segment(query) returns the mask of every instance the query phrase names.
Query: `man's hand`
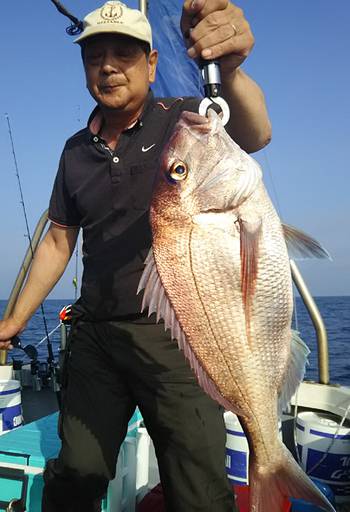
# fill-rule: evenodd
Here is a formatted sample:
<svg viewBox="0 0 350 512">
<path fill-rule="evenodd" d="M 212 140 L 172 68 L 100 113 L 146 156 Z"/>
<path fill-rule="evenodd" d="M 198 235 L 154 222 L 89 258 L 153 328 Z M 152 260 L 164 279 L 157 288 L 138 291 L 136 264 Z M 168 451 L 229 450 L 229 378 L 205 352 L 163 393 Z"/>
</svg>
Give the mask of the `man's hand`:
<svg viewBox="0 0 350 512">
<path fill-rule="evenodd" d="M 0 322 L 0 349 L 9 349 L 13 348 L 10 340 L 16 335 L 23 331 L 26 324 L 51 290 L 63 273 L 74 250 L 79 230 L 78 228 L 67 228 L 50 223 L 51 224 L 45 236 L 41 242 L 35 254 L 31 269 L 24 287 L 16 303 L 12 316 Z"/>
<path fill-rule="evenodd" d="M 192 58 L 201 58 L 205 60 L 220 59 L 221 71 L 223 75 L 230 75 L 239 67 L 252 50 L 254 43 L 254 38 L 249 25 L 241 9 L 232 4 L 229 0 L 186 0 L 183 7 L 181 22 L 181 27 L 188 49 L 188 55 Z"/>
<path fill-rule="evenodd" d="M 240 67 L 254 46 L 254 38 L 249 25 L 241 9 L 233 4 L 228 0 L 185 0 L 182 13 L 181 28 L 188 50 L 189 57 L 196 59 L 211 60 L 218 59 L 220 63 L 221 81 L 221 95 L 228 103 L 231 117 L 225 128 L 229 135 L 239 144 L 241 148 L 250 153 L 258 150 L 268 144 L 271 138 L 271 127 L 262 90 Z"/>
<path fill-rule="evenodd" d="M 8 319 L 0 321 L 0 350 L 8 349 L 12 349 L 13 347 L 10 340 L 16 335 L 23 331 L 26 325 L 18 321 L 14 317 L 9 317 Z"/>
</svg>

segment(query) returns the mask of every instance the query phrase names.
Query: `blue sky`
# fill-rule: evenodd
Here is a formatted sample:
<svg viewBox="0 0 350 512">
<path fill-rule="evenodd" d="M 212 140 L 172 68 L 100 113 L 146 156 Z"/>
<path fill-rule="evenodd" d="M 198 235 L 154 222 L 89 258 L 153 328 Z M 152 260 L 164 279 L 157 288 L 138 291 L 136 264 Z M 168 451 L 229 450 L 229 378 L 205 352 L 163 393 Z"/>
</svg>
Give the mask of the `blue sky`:
<svg viewBox="0 0 350 512">
<path fill-rule="evenodd" d="M 263 86 L 273 126 L 273 140 L 267 149 L 255 154 L 263 167 L 266 184 L 283 220 L 308 232 L 322 242 L 332 255 L 333 261 L 306 261 L 299 264 L 313 295 L 350 295 L 349 185 L 350 101 L 349 35 L 350 3 L 346 0 L 331 3 L 327 0 L 297 0 L 293 3 L 274 0 L 243 0 L 236 3 L 243 8 L 255 34 L 257 44 L 243 68 Z M 65 33 L 66 19 L 59 15 L 49 0 L 19 1 L 14 3 L 6 2 L 2 7 L 0 42 L 2 62 L 0 106 L 0 236 L 0 298 L 7 298 L 27 245 L 25 230 L 5 116 L 6 111 L 10 116 L 24 195 L 31 229 L 47 206 L 59 158 L 65 139 L 84 126 L 93 104 L 86 89 L 78 48 Z M 71 283 L 75 270 L 72 264 L 50 297 L 69 298 L 75 294 Z M 101 4 L 94 0 L 65 0 L 65 5 L 80 18 Z M 176 74 L 175 66 L 169 75 Z"/>
</svg>

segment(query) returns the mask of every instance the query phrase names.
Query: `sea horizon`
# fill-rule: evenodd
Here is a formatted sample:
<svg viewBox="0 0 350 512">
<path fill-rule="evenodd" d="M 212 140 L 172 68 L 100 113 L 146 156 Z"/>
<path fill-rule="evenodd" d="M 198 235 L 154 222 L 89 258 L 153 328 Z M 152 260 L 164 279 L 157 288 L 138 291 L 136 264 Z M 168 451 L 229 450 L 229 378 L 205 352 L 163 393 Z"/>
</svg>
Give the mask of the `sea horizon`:
<svg viewBox="0 0 350 512">
<path fill-rule="evenodd" d="M 350 295 L 321 295 L 313 297 L 322 317 L 328 337 L 329 363 L 331 382 L 350 386 Z M 296 296 L 292 328 L 298 331 L 310 349 L 309 364 L 306 369 L 305 379 L 318 381 L 318 354 L 316 333 L 312 321 L 300 296 Z M 73 303 L 75 298 L 51 298 L 45 300 L 44 305 L 45 318 L 50 336 L 50 338 L 56 357 L 60 346 L 59 312 L 63 306 Z M 32 344 L 38 347 L 40 360 L 47 360 L 47 344 L 45 338 L 45 331 L 41 308 L 39 308 L 28 323 L 27 327 L 20 336 L 22 345 Z M 9 352 L 11 359 L 23 358 L 23 352 L 16 350 Z M 0 318 L 6 308 L 6 300 L 0 298 Z"/>
</svg>

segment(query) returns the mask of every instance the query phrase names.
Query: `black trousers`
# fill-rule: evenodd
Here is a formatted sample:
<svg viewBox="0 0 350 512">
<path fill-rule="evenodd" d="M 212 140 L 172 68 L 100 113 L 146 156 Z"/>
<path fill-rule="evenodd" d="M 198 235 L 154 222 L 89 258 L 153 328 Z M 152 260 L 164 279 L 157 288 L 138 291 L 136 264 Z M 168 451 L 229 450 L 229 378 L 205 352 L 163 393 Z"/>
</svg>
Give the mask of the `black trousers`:
<svg viewBox="0 0 350 512">
<path fill-rule="evenodd" d="M 109 480 L 114 478 L 118 452 L 126 433 L 129 420 L 138 404 L 149 433 L 154 443 L 164 492 L 167 512 L 232 512 L 234 508 L 234 497 L 225 473 L 225 432 L 222 409 L 202 391 L 182 353 L 164 330 L 164 325 L 129 322 L 105 322 L 97 323 L 78 321 L 71 335 L 69 353 L 63 373 L 63 400 L 59 429 L 62 445 L 58 459 L 49 461 L 44 472 L 45 485 L 43 495 L 42 512 L 100 511 L 101 500 L 106 492 Z"/>
</svg>

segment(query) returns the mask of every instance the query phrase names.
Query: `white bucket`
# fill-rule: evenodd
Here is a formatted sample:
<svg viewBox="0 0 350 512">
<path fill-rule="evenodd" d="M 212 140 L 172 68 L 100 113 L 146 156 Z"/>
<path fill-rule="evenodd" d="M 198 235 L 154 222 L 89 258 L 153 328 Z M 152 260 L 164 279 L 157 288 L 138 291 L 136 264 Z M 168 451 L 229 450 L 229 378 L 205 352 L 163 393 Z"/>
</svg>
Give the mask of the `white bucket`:
<svg viewBox="0 0 350 512">
<path fill-rule="evenodd" d="M 318 479 L 331 487 L 335 497 L 336 503 L 343 503 L 350 502 L 350 427 L 343 426 L 337 431 L 341 420 L 336 416 L 329 413 L 315 412 L 308 411 L 299 413 L 297 420 L 297 431 L 296 436 L 298 448 L 301 459 L 302 467 L 308 475 Z M 321 461 L 327 451 L 326 457 Z"/>
<path fill-rule="evenodd" d="M 138 430 L 136 440 L 136 490 L 137 502 L 140 502 L 148 491 L 149 475 L 149 466 L 150 444 L 150 437 L 145 427 L 140 427 Z"/>
<path fill-rule="evenodd" d="M 136 499 L 136 437 L 126 437 L 120 448 L 117 465 L 115 478 L 109 483 L 108 492 L 108 503 L 107 510 L 110 512 L 134 512 Z"/>
<path fill-rule="evenodd" d="M 13 379 L 14 379 L 13 365 L 3 365 L 1 366 L 0 367 L 0 382 L 1 380 L 5 380 L 7 381 Z"/>
<path fill-rule="evenodd" d="M 245 435 L 238 419 L 236 415 L 231 412 L 224 412 L 224 419 L 226 427 L 227 438 L 226 439 L 226 470 L 228 478 L 231 484 L 248 485 L 249 452 L 248 443 Z"/>
<path fill-rule="evenodd" d="M 16 380 L 0 380 L 0 435 L 21 426 L 23 421 L 22 413 L 21 400 L 20 383 Z"/>
<path fill-rule="evenodd" d="M 226 470 L 228 478 L 231 484 L 240 485 L 249 485 L 249 449 L 247 440 L 237 416 L 231 412 L 225 412 L 224 415 L 227 436 L 226 441 Z M 282 440 L 282 425 L 279 421 L 279 436 Z"/>
</svg>

